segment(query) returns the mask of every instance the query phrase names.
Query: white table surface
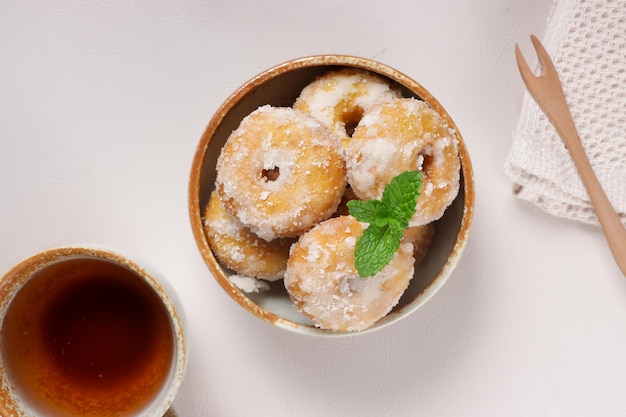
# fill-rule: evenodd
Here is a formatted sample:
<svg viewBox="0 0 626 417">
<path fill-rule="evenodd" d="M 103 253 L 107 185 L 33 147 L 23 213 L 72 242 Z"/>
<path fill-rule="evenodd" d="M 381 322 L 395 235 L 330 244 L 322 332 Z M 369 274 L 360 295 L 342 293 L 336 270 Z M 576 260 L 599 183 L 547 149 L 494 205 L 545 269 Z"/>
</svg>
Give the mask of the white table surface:
<svg viewBox="0 0 626 417">
<path fill-rule="evenodd" d="M 550 0 L 504 0 L 380 1 L 237 2 L 215 1 L 10 1 L 0 3 L 0 269 L 2 273 L 26 256 L 49 247 L 68 244 L 104 244 L 149 261 L 169 278 L 187 309 L 190 355 L 188 373 L 175 405 L 179 417 L 244 416 L 625 416 L 626 408 L 626 282 L 615 265 L 599 229 L 554 218 L 513 198 L 511 185 L 501 172 L 525 93 L 514 62 L 515 42 L 532 58 L 528 34 L 543 35 L 551 7 Z M 262 70 L 292 58 L 319 53 L 343 53 L 376 59 L 411 76 L 437 97 L 458 125 L 472 156 L 477 191 L 474 224 L 464 258 L 443 289 L 413 315 L 379 331 L 347 338 L 313 338 L 278 329 L 249 314 L 231 299 L 212 278 L 195 245 L 187 212 L 187 186 L 194 149 L 212 114 L 231 91 Z"/>
</svg>

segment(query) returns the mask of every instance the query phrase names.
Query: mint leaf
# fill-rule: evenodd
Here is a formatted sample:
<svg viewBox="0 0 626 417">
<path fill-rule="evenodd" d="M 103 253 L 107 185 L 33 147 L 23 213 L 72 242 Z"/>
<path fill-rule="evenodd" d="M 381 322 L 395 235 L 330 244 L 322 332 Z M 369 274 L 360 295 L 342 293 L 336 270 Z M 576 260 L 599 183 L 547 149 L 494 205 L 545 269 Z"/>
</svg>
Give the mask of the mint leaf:
<svg viewBox="0 0 626 417">
<path fill-rule="evenodd" d="M 376 200 L 361 201 L 353 200 L 347 203 L 350 214 L 359 221 L 369 223 L 369 225 L 357 242 L 355 253 L 355 265 L 360 277 L 364 278 L 374 275 L 382 270 L 392 259 L 399 247 L 404 231 L 415 211 L 417 200 L 421 186 L 421 171 L 406 171 L 393 178 L 385 188 L 380 201 Z"/>
<path fill-rule="evenodd" d="M 381 216 L 379 212 L 381 203 L 382 202 L 375 200 L 362 201 L 356 200 L 351 200 L 347 202 L 347 206 L 351 215 L 359 221 L 367 223 L 371 223 Z"/>
<path fill-rule="evenodd" d="M 403 234 L 403 229 L 396 228 L 391 226 L 381 227 L 370 225 L 363 233 L 357 242 L 355 254 L 355 265 L 360 277 L 369 277 L 374 275 L 380 271 L 390 262 L 398 248 Z"/>
<path fill-rule="evenodd" d="M 370 223 L 373 225 L 380 228 L 386 227 L 391 219 L 388 217 L 378 217 L 380 218 L 376 218 L 373 223 Z"/>
<path fill-rule="evenodd" d="M 381 200 L 382 206 L 389 210 L 391 216 L 404 223 L 406 222 L 406 228 L 410 219 L 414 214 L 421 184 L 422 173 L 419 171 L 405 171 L 392 179 L 389 184 L 385 187 Z"/>
</svg>

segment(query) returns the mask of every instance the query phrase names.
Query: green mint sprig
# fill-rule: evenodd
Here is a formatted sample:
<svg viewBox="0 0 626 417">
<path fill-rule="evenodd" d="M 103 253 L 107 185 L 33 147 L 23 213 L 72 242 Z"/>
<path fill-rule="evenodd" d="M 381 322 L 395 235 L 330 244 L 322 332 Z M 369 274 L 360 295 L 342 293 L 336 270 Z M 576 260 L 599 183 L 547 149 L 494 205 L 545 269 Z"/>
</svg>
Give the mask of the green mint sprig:
<svg viewBox="0 0 626 417">
<path fill-rule="evenodd" d="M 417 200 L 422 181 L 421 171 L 405 171 L 392 179 L 386 186 L 383 192 L 381 200 L 370 200 L 364 201 L 352 200 L 347 203 L 349 213 L 359 221 L 370 224 L 356 243 L 355 264 L 360 277 L 364 278 L 372 276 L 379 272 L 390 262 L 400 245 L 404 230 L 408 227 L 409 221 L 415 212 Z"/>
</svg>

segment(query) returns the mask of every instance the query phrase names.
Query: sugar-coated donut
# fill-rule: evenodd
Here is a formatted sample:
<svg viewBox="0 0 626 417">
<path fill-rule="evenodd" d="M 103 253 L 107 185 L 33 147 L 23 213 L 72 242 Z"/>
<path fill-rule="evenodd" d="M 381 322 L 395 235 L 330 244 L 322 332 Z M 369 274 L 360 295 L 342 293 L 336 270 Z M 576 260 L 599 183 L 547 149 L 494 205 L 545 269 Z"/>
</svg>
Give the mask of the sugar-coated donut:
<svg viewBox="0 0 626 417">
<path fill-rule="evenodd" d="M 390 263 L 374 276 L 366 278 L 359 277 L 355 265 L 355 244 L 367 226 L 350 216 L 341 216 L 324 221 L 302 236 L 292 247 L 284 278 L 284 283 L 288 293 L 299 311 L 314 322 L 317 327 L 338 331 L 358 331 L 366 329 L 388 313 L 397 304 L 413 275 L 414 270 L 413 247 L 411 243 L 401 243 L 400 247 Z"/>
<path fill-rule="evenodd" d="M 294 104 L 294 108 L 310 114 L 328 126 L 341 140 L 345 147 L 350 139 L 350 135 L 365 112 L 375 104 L 393 99 L 400 98 L 401 94 L 396 90 L 391 88 L 389 83 L 382 78 L 368 71 L 352 68 L 345 68 L 324 73 L 303 89 Z"/>
<path fill-rule="evenodd" d="M 415 268 L 419 265 L 425 257 L 429 250 L 435 233 L 435 227 L 434 223 L 429 223 L 424 225 L 408 227 L 404 233 L 403 239 L 405 242 L 409 242 L 413 244 L 414 248 Z"/>
<path fill-rule="evenodd" d="M 460 172 L 460 162 L 455 134 L 438 113 L 423 101 L 412 98 L 404 98 L 380 104 L 371 108 L 360 121 L 346 150 L 349 183 L 358 197 L 363 200 L 381 198 L 384 188 L 396 175 L 409 170 L 422 170 L 422 185 L 417 203 L 416 211 L 409 224 L 415 226 L 429 223 L 440 218 L 459 192 Z"/>
<path fill-rule="evenodd" d="M 358 200 L 358 198 L 354 192 L 351 187 L 347 186 L 343 196 L 339 205 L 336 211 L 333 215 L 333 217 L 345 216 L 350 214 L 349 212 L 349 208 L 347 207 L 347 203 L 352 200 Z"/>
<path fill-rule="evenodd" d="M 296 240 L 287 238 L 273 240 L 269 243 L 255 235 L 236 218 L 225 210 L 216 192 L 213 191 L 204 212 L 203 220 L 205 233 L 210 247 L 217 259 L 225 266 L 241 275 L 264 279 L 270 281 L 281 279 L 284 273 L 289 255 L 289 248 Z"/>
<path fill-rule="evenodd" d="M 277 237 L 295 237 L 331 216 L 338 207 L 346 187 L 346 171 L 342 148 L 334 134 L 320 122 L 309 115 L 290 108 L 273 107 L 266 105 L 257 109 L 244 118 L 239 126 L 229 137 L 222 149 L 216 165 L 216 187 L 224 207 L 261 238 L 269 241 Z"/>
</svg>

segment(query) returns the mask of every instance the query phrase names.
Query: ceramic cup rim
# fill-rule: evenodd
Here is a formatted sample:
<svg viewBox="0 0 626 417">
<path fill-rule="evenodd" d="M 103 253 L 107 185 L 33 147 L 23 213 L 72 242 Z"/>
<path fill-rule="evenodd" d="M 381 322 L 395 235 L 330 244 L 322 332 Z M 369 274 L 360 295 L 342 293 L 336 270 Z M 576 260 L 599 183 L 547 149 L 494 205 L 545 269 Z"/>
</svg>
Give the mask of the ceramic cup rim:
<svg viewBox="0 0 626 417">
<path fill-rule="evenodd" d="M 239 87 L 224 101 L 211 118 L 198 144 L 192 163 L 188 193 L 189 214 L 195 241 L 203 259 L 217 282 L 236 302 L 259 318 L 278 327 L 299 333 L 308 335 L 339 336 L 362 334 L 387 325 L 415 311 L 442 287 L 460 259 L 468 240 L 473 218 L 475 193 L 472 165 L 466 145 L 455 123 L 440 103 L 420 84 L 403 73 L 387 65 L 370 59 L 348 55 L 327 54 L 306 56 L 284 62 L 263 71 Z M 203 227 L 200 200 L 200 185 L 202 181 L 203 162 L 213 136 L 229 113 L 245 98 L 269 81 L 293 71 L 312 67 L 348 67 L 362 69 L 378 74 L 395 82 L 426 102 L 438 112 L 455 132 L 459 145 L 459 153 L 463 180 L 461 187 L 464 194 L 463 211 L 460 229 L 454 246 L 446 263 L 428 288 L 426 288 L 419 298 L 403 309 L 403 313 L 389 320 L 381 319 L 377 324 L 361 332 L 335 332 L 323 330 L 287 319 L 265 309 L 254 302 L 234 285 L 227 277 L 210 249 Z"/>
<path fill-rule="evenodd" d="M 157 271 L 143 262 L 140 264 L 116 250 L 96 245 L 69 245 L 49 248 L 33 254 L 16 264 L 0 278 L 0 328 L 4 320 L 6 311 L 12 300 L 26 282 L 39 272 L 51 265 L 77 258 L 91 258 L 105 260 L 130 270 L 139 278 L 151 286 L 167 310 L 175 339 L 172 370 L 158 396 L 145 408 L 141 411 L 141 415 L 152 417 L 160 417 L 167 412 L 180 388 L 186 369 L 187 359 L 186 320 L 182 304 L 170 283 Z M 0 416 L 36 416 L 13 389 L 4 368 L 3 358 L 0 354 Z"/>
</svg>

